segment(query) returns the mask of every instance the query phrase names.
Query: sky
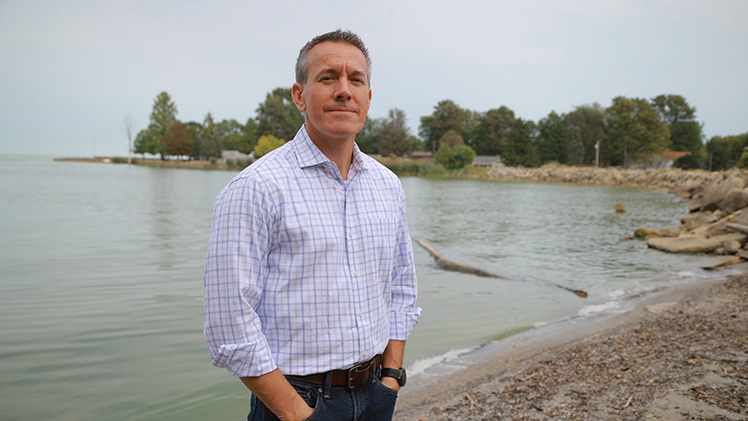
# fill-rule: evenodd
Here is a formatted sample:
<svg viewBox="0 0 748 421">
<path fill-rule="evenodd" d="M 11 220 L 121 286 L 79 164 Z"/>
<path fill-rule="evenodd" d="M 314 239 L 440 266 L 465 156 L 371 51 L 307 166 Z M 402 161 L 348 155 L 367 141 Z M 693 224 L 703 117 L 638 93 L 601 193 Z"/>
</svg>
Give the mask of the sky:
<svg viewBox="0 0 748 421">
<path fill-rule="evenodd" d="M 294 81 L 294 65 L 300 47 L 316 35 L 340 28 L 359 33 L 371 52 L 373 98 L 369 117 L 386 117 L 390 109 L 399 108 L 406 112 L 411 133 L 417 135 L 421 116 L 431 115 L 438 101 L 450 99 L 465 109 L 482 112 L 504 105 L 519 117 L 537 122 L 553 111 L 566 114 L 577 106 L 598 103 L 606 108 L 616 96 L 650 99 L 661 94 L 681 94 L 696 110 L 706 138 L 748 133 L 748 0 L 539 0 L 505 1 L 380 0 L 373 2 L 330 1 L 144 0 L 0 0 L 0 153 L 78 157 L 127 155 L 126 116 L 132 116 L 133 136 L 147 126 L 154 99 L 162 91 L 168 92 L 177 106 L 179 121 L 202 121 L 208 112 L 218 121 L 232 118 L 244 124 L 274 87 L 290 87 Z"/>
</svg>

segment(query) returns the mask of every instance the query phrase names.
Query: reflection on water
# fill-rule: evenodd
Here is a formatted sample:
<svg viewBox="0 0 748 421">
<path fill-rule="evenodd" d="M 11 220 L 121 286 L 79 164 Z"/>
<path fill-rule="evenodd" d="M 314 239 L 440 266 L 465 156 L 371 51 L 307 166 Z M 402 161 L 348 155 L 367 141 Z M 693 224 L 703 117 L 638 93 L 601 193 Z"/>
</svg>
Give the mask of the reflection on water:
<svg viewBox="0 0 748 421">
<path fill-rule="evenodd" d="M 202 273 L 213 201 L 219 190 L 235 175 L 230 172 L 148 168 L 135 166 L 53 162 L 49 159 L 0 157 L 0 251 L 0 360 L 3 419 L 54 419 L 163 420 L 245 419 L 248 406 L 247 392 L 239 381 L 211 365 L 202 336 Z M 619 243 L 619 237 L 640 225 L 661 226 L 674 224 L 687 207 L 670 195 L 629 189 L 413 178 L 404 178 L 412 237 L 425 239 L 448 258 L 501 274 L 507 279 L 489 279 L 437 270 L 427 252 L 414 244 L 420 287 L 419 304 L 425 312 L 409 343 L 406 366 L 458 349 L 467 348 L 528 327 L 576 315 L 584 306 L 606 304 L 612 291 L 625 291 L 621 299 L 678 278 L 674 274 L 689 266 L 687 257 L 651 252 L 640 242 Z M 583 300 L 570 293 L 547 285 L 548 281 L 590 291 L 590 299 Z M 613 211 L 616 202 L 626 202 L 630 212 L 619 216 Z"/>
</svg>

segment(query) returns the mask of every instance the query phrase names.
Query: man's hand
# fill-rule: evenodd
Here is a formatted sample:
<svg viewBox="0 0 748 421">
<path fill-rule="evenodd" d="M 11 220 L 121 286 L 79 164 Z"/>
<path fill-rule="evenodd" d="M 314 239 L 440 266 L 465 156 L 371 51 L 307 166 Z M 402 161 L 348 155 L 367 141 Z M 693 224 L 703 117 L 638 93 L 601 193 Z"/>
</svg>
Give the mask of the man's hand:
<svg viewBox="0 0 748 421">
<path fill-rule="evenodd" d="M 280 419 L 284 421 L 302 421 L 309 417 L 313 411 L 290 384 L 277 368 L 274 371 L 258 377 L 244 377 L 240 378 L 245 385 Z"/>
<path fill-rule="evenodd" d="M 391 377 L 382 377 L 381 380 L 382 384 L 387 387 L 396 391 L 399 391 L 401 387 L 396 379 L 395 379 Z"/>
</svg>

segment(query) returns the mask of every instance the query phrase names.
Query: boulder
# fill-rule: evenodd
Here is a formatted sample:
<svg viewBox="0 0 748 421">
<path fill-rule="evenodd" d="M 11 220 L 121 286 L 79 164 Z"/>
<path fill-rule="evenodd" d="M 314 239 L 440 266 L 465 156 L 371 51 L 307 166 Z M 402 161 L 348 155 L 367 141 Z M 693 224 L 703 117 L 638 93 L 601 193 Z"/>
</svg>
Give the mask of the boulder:
<svg viewBox="0 0 748 421">
<path fill-rule="evenodd" d="M 671 227 L 663 228 L 659 230 L 662 236 L 665 237 L 677 237 L 682 233 L 683 229 L 682 227 L 678 226 L 676 227 Z"/>
<path fill-rule="evenodd" d="M 741 243 L 738 241 L 733 240 L 731 241 L 725 241 L 722 243 L 723 253 L 724 254 L 734 255 L 739 251 L 741 250 Z"/>
<path fill-rule="evenodd" d="M 634 235 L 635 238 L 645 238 L 658 237 L 662 237 L 662 233 L 658 230 L 652 228 L 644 227 L 635 228 Z"/>
<path fill-rule="evenodd" d="M 698 266 L 706 270 L 714 270 L 724 266 L 739 263 L 741 262 L 741 258 L 737 256 L 716 256 L 703 259 L 697 262 Z"/>
<path fill-rule="evenodd" d="M 627 211 L 627 207 L 626 203 L 617 203 L 615 206 L 616 213 L 626 213 Z"/>
<path fill-rule="evenodd" d="M 719 202 L 718 207 L 728 214 L 732 213 L 743 208 L 748 207 L 748 192 L 744 189 L 739 190 L 733 190 L 727 193 L 723 199 Z"/>
<path fill-rule="evenodd" d="M 729 241 L 737 241 L 744 245 L 748 237 L 744 234 L 738 233 L 709 237 L 692 235 L 677 237 L 670 237 L 650 238 L 647 242 L 648 247 L 672 253 L 707 253 L 715 251 L 718 248 L 722 247 L 724 242 Z"/>
<path fill-rule="evenodd" d="M 745 187 L 745 180 L 740 176 L 736 174 L 729 174 L 720 182 L 713 183 L 706 188 L 703 193 L 703 196 L 699 202 L 699 209 L 703 211 L 713 211 L 720 208 L 720 204 L 727 196 L 730 192 L 737 191 L 742 191 Z"/>
</svg>

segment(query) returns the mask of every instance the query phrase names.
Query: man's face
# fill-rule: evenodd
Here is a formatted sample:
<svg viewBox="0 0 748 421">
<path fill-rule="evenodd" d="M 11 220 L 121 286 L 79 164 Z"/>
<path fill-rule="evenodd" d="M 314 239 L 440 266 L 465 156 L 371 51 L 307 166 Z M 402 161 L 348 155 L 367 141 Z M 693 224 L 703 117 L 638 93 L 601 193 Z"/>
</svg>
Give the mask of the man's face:
<svg viewBox="0 0 748 421">
<path fill-rule="evenodd" d="M 356 47 L 347 43 L 325 41 L 313 47 L 307 58 L 307 79 L 304 85 L 296 83 L 293 87 L 293 97 L 298 109 L 304 113 L 307 130 L 312 139 L 320 141 L 345 140 L 355 136 L 364 126 L 371 100 L 371 91 L 369 87 L 367 62 L 362 52 Z"/>
</svg>

